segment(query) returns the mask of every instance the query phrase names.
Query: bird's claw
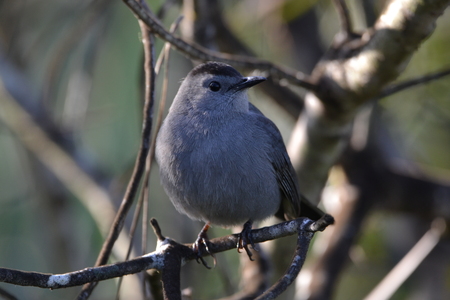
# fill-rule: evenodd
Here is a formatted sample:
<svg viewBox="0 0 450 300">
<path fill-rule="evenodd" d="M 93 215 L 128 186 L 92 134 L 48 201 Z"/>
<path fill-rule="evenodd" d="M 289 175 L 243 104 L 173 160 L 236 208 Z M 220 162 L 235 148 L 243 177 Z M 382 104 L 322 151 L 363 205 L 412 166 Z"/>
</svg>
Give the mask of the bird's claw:
<svg viewBox="0 0 450 300">
<path fill-rule="evenodd" d="M 255 261 L 252 258 L 253 254 L 251 252 L 249 248 L 249 244 L 253 250 L 258 251 L 254 243 L 251 231 L 252 229 L 252 221 L 248 221 L 244 224 L 243 229 L 239 235 L 239 237 L 237 245 L 237 250 L 240 254 L 240 249 L 244 249 L 248 256 L 251 261 Z"/>
<path fill-rule="evenodd" d="M 217 262 L 215 255 L 210 251 L 210 247 L 211 243 L 208 238 L 207 235 L 207 231 L 209 228 L 209 224 L 205 224 L 205 225 L 200 232 L 197 239 L 192 246 L 192 249 L 196 255 L 196 260 L 200 265 L 200 261 L 207 269 L 211 269 L 211 268 L 206 262 L 203 257 L 205 254 L 205 252 L 210 255 L 213 259 L 214 267 L 216 266 Z"/>
</svg>

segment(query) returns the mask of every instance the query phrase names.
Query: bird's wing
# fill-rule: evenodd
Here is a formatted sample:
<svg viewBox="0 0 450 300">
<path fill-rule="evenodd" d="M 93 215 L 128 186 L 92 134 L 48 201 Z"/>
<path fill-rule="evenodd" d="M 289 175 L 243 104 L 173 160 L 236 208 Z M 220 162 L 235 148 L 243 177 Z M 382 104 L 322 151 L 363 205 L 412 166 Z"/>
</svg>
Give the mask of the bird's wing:
<svg viewBox="0 0 450 300">
<path fill-rule="evenodd" d="M 288 220 L 296 218 L 301 216 L 305 216 L 313 220 L 317 220 L 322 217 L 325 213 L 323 212 L 299 192 L 298 179 L 287 152 L 281 134 L 275 124 L 270 120 L 264 116 L 260 110 L 250 103 L 249 110 L 255 114 L 257 125 L 269 135 L 270 135 L 271 145 L 269 156 L 272 160 L 272 164 L 274 168 L 279 186 L 283 196 L 282 203 L 279 210 L 276 214 L 277 217 Z"/>
<path fill-rule="evenodd" d="M 270 136 L 271 146 L 269 150 L 269 154 L 277 179 L 281 191 L 283 196 L 283 201 L 279 210 L 275 216 L 285 219 L 292 219 L 300 216 L 300 204 L 301 198 L 299 190 L 297 177 L 290 160 L 280 133 L 278 129 L 274 123 L 263 115 L 255 106 L 250 103 L 250 111 L 255 114 L 257 125 L 266 133 Z"/>
</svg>

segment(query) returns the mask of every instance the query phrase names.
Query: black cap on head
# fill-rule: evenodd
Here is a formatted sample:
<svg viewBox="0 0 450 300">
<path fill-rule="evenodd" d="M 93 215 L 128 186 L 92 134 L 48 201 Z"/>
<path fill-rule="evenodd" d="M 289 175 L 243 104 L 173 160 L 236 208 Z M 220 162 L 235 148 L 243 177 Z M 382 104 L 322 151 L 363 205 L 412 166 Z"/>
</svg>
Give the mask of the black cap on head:
<svg viewBox="0 0 450 300">
<path fill-rule="evenodd" d="M 219 75 L 233 77 L 242 77 L 242 75 L 235 69 L 229 65 L 223 63 L 217 62 L 209 62 L 199 65 L 193 69 L 190 73 L 191 76 L 195 76 L 199 74 L 204 74 Z"/>
</svg>

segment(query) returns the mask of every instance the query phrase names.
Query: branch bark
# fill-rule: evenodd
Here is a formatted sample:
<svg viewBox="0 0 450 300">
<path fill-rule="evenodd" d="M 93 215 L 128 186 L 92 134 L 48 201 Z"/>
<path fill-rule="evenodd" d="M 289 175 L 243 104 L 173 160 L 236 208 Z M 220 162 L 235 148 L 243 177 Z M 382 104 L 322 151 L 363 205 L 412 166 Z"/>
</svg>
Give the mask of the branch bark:
<svg viewBox="0 0 450 300">
<path fill-rule="evenodd" d="M 360 107 L 381 93 L 384 86 L 396 78 L 405 68 L 411 56 L 425 39 L 432 33 L 436 25 L 437 18 L 442 14 L 449 4 L 449 0 L 434 0 L 430 1 L 410 0 L 394 0 L 386 7 L 373 28 L 368 29 L 360 36 L 343 42 L 338 40 L 331 48 L 312 73 L 313 82 L 317 85 L 316 93 L 308 93 L 305 99 L 305 111 L 298 120 L 288 147 L 290 156 L 299 176 L 300 184 L 303 192 L 308 198 L 317 203 L 331 167 L 341 155 L 347 143 L 353 120 Z"/>
<path fill-rule="evenodd" d="M 145 26 L 141 25 L 142 37 L 142 42 L 144 46 L 145 62 L 144 61 L 145 79 L 145 88 L 143 114 L 143 120 L 141 136 L 141 142 L 131 177 L 121 204 L 111 227 L 107 238 L 104 242 L 96 262 L 94 266 L 100 266 L 106 264 L 111 254 L 112 249 L 123 228 L 126 216 L 134 201 L 145 170 L 146 161 L 150 150 L 152 125 L 153 121 L 153 111 L 155 86 L 154 57 L 153 49 L 154 43 L 154 39 L 151 33 Z M 90 283 L 84 286 L 77 299 L 87 299 L 96 285 L 96 281 L 90 281 Z"/>
<path fill-rule="evenodd" d="M 157 18 L 140 5 L 137 1 L 131 0 L 123 0 L 128 7 L 134 12 L 136 16 L 148 26 L 155 35 L 171 44 L 176 49 L 188 57 L 194 60 L 207 61 L 219 61 L 233 65 L 235 67 L 255 70 L 259 70 L 267 72 L 267 76 L 271 76 L 276 80 L 285 79 L 294 84 L 309 90 L 315 90 L 316 86 L 310 82 L 309 77 L 301 72 L 285 67 L 279 66 L 268 61 L 246 56 L 234 55 L 213 51 L 195 44 L 191 44 L 181 39 L 176 37 L 164 28 Z"/>
<path fill-rule="evenodd" d="M 162 280 L 166 299 L 180 299 L 179 281 L 180 267 L 189 261 L 197 258 L 197 254 L 192 250 L 191 245 L 183 245 L 162 236 L 156 221 L 151 220 L 158 238 L 157 250 L 153 252 L 131 260 L 114 264 L 88 268 L 78 271 L 57 275 L 35 272 L 28 272 L 4 268 L 0 268 L 0 282 L 10 283 L 16 285 L 55 289 L 71 287 L 136 273 L 150 269 L 156 269 L 162 271 Z M 300 218 L 260 229 L 252 230 L 253 241 L 259 243 L 299 233 L 299 240 L 297 248 L 298 256 L 294 260 L 294 264 L 285 277 L 280 282 L 275 289 L 280 293 L 294 279 L 306 257 L 309 243 L 316 231 L 323 231 L 330 223 L 331 219 L 325 217 L 315 222 L 307 218 Z M 210 252 L 214 254 L 236 248 L 239 237 L 238 233 L 211 240 Z M 261 298 L 265 300 L 274 298 Z"/>
</svg>

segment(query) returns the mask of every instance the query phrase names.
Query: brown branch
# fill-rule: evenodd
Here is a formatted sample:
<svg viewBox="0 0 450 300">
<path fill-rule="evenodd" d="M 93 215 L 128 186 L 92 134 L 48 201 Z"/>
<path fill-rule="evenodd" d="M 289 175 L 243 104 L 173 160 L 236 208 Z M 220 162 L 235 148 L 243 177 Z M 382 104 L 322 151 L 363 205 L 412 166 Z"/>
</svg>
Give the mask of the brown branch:
<svg viewBox="0 0 450 300">
<path fill-rule="evenodd" d="M 327 248 L 316 264 L 312 273 L 310 288 L 308 292 L 310 300 L 330 299 L 335 291 L 338 279 L 348 260 L 348 254 L 353 244 L 360 234 L 368 214 L 375 208 L 398 212 L 401 211 L 420 215 L 420 219 L 433 219 L 438 211 L 443 218 L 448 216 L 432 195 L 448 194 L 450 190 L 448 186 L 438 184 L 420 177 L 416 174 L 412 175 L 410 170 L 407 175 L 391 164 L 390 157 L 395 156 L 391 149 L 387 150 L 393 142 L 389 136 L 385 134 L 385 122 L 380 120 L 380 109 L 376 108 L 372 113 L 370 127 L 365 147 L 359 148 L 349 147 L 340 162 L 344 172 L 346 181 L 338 191 L 342 191 L 339 196 L 341 204 L 340 212 L 333 212 L 336 219 L 336 226 L 333 226 Z"/>
<path fill-rule="evenodd" d="M 301 72 L 285 67 L 279 66 L 267 61 L 251 57 L 245 56 L 225 54 L 207 49 L 196 44 L 191 44 L 181 39 L 176 37 L 164 28 L 157 18 L 143 7 L 137 2 L 133 0 L 123 0 L 128 7 L 134 12 L 136 16 L 148 26 L 155 35 L 168 42 L 176 49 L 191 59 L 203 61 L 220 61 L 226 63 L 231 64 L 235 67 L 255 70 L 259 70 L 267 72 L 267 76 L 271 76 L 276 80 L 285 79 L 293 84 L 309 90 L 315 90 L 316 86 L 311 82 L 309 77 Z"/>
<path fill-rule="evenodd" d="M 148 223 L 148 213 L 149 189 L 150 171 L 154 160 L 156 145 L 156 137 L 162 124 L 167 95 L 169 76 L 170 44 L 166 42 L 161 53 L 160 58 L 164 60 L 164 67 L 165 71 L 162 85 L 162 89 L 156 121 L 155 128 L 155 133 L 153 136 L 150 148 L 150 152 L 147 158 L 143 192 L 141 194 L 142 199 L 140 201 L 147 199 L 143 214 L 142 231 L 142 254 L 146 254 Z M 155 271 L 150 273 L 146 273 L 143 279 L 144 283 L 143 285 L 144 289 L 143 294 L 146 298 L 147 289 L 145 287 L 145 282 L 148 282 L 151 293 L 154 299 L 162 299 L 163 292 L 161 282 L 161 275 Z M 156 222 L 156 220 L 151 220 L 151 223 L 159 240 L 161 240 L 161 233 L 159 227 Z M 172 33 L 176 31 L 182 19 L 181 15 L 171 26 L 170 30 Z M 155 72 L 158 73 L 160 69 L 157 61 L 155 68 Z M 138 22 L 142 25 L 141 30 L 144 30 L 145 25 L 141 22 Z"/>
<path fill-rule="evenodd" d="M 303 116 L 298 121 L 293 133 L 288 148 L 293 164 L 298 174 L 300 184 L 306 197 L 317 203 L 326 180 L 330 169 L 342 154 L 349 138 L 353 120 L 362 105 L 369 102 L 380 93 L 385 86 L 399 75 L 407 65 L 408 61 L 419 46 L 433 31 L 436 25 L 436 20 L 448 6 L 450 0 L 433 0 L 425 2 L 418 0 L 403 1 L 395 0 L 389 3 L 373 28 L 364 33 L 360 40 L 354 39 L 336 49 L 330 49 L 329 53 L 318 65 L 312 73 L 319 87 L 315 93 L 309 93 L 305 98 L 305 110 Z"/>
<path fill-rule="evenodd" d="M 333 2 L 338 13 L 341 26 L 341 33 L 343 33 L 344 34 L 346 38 L 351 37 L 353 34 L 353 29 L 350 14 L 346 3 L 345 0 L 334 0 Z"/>
<path fill-rule="evenodd" d="M 143 39 L 144 49 L 144 68 L 145 78 L 144 82 L 145 90 L 145 97 L 145 103 L 154 102 L 155 77 L 156 75 L 154 67 L 154 56 L 153 52 L 154 38 L 150 30 L 147 28 L 143 22 L 139 21 L 139 25 Z M 154 146 L 154 141 L 150 139 L 150 131 L 148 137 L 150 143 L 150 147 L 146 156 L 143 184 L 139 201 L 143 203 L 142 230 L 142 244 L 141 255 L 145 254 L 147 251 L 148 207 L 148 188 L 152 158 L 152 149 Z M 141 5 L 147 7 L 145 1 L 141 0 Z M 150 113 L 153 114 L 153 108 L 152 108 Z M 153 122 L 153 118 L 151 118 L 151 122 Z"/>
<path fill-rule="evenodd" d="M 156 145 L 156 138 L 163 121 L 163 117 L 167 98 L 167 94 L 169 78 L 170 43 L 165 43 L 164 47 L 158 60 L 155 67 L 155 73 L 158 74 L 163 60 L 164 62 L 164 67 L 165 71 L 163 80 L 161 93 L 155 127 L 155 133 L 151 141 L 150 149 L 149 154 L 147 158 L 145 175 L 144 180 L 144 193 L 142 193 L 144 199 L 149 199 L 148 190 L 148 186 L 150 178 L 150 170 L 152 166 L 154 160 Z M 146 253 L 146 240 L 148 224 L 148 218 L 143 216 L 142 240 L 143 246 L 142 250 L 142 254 Z M 172 33 L 176 31 L 182 19 L 181 15 L 171 26 L 171 31 Z M 146 28 L 144 24 L 140 22 L 141 26 L 141 30 L 145 30 Z"/>
<path fill-rule="evenodd" d="M 376 97 L 376 100 L 386 97 L 409 88 L 413 87 L 417 85 L 423 84 L 439 79 L 448 75 L 450 75 L 450 68 L 445 70 L 425 75 L 393 84 L 383 89 L 381 93 Z"/>
<path fill-rule="evenodd" d="M 364 299 L 367 300 L 390 299 L 393 295 L 404 282 L 405 280 L 409 278 L 416 269 L 437 245 L 446 229 L 446 221 L 442 218 L 437 218 L 431 223 L 431 227 L 400 261 Z"/>
<path fill-rule="evenodd" d="M 154 98 L 154 84 L 155 76 L 154 72 L 153 41 L 153 37 L 145 27 L 142 32 L 145 57 L 144 67 L 146 76 L 145 83 L 145 99 L 143 111 L 143 122 L 140 146 L 131 178 L 129 182 L 123 199 L 111 228 L 108 236 L 104 243 L 96 262 L 95 266 L 100 266 L 106 264 L 115 242 L 123 227 L 126 216 L 134 200 L 145 169 L 145 163 L 150 149 L 150 137 L 153 118 L 152 118 Z M 84 287 L 77 299 L 87 299 L 95 287 L 96 283 L 90 283 Z"/>
</svg>

